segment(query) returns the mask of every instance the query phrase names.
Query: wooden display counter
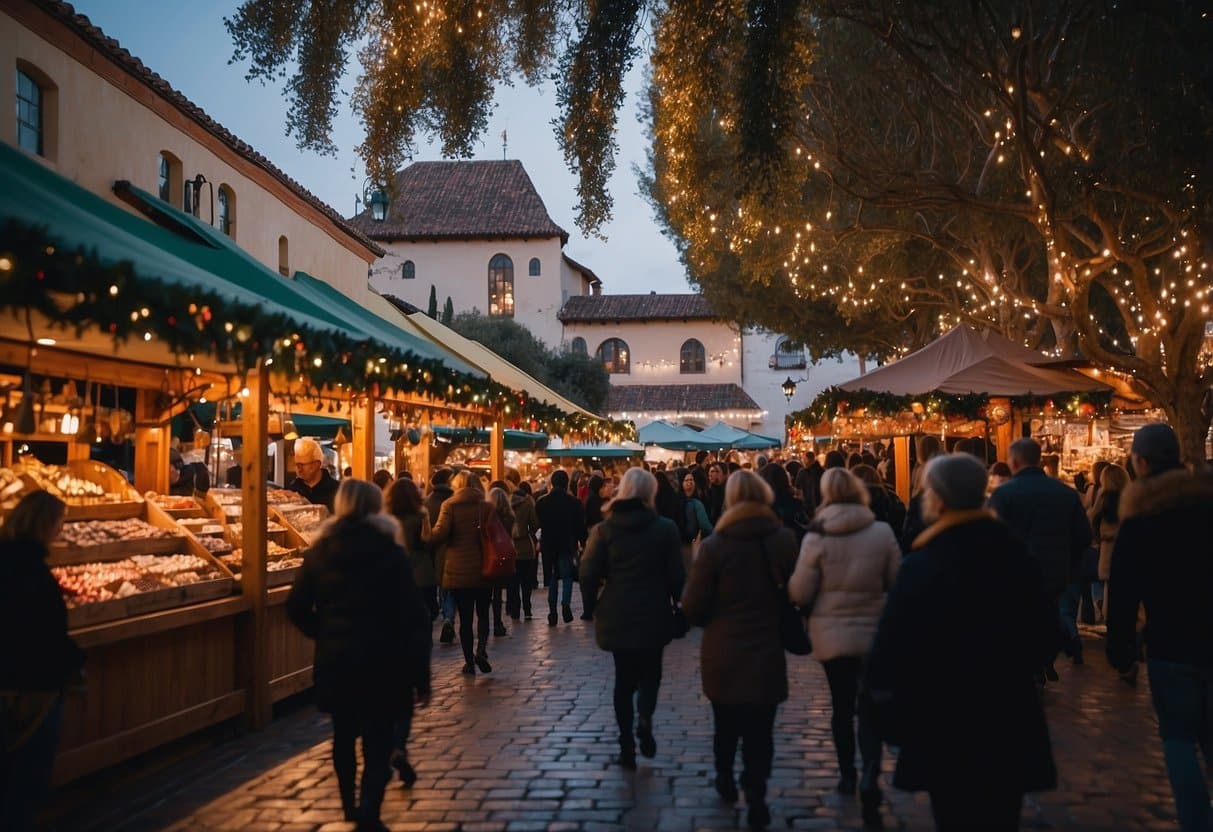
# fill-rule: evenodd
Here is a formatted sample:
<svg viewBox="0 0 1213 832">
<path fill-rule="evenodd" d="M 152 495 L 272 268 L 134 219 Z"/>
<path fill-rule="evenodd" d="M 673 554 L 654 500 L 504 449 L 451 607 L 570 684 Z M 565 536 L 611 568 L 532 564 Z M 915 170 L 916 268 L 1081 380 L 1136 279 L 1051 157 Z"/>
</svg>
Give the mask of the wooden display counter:
<svg viewBox="0 0 1213 832">
<path fill-rule="evenodd" d="M 269 590 L 266 611 L 269 646 L 271 699 L 275 702 L 311 687 L 313 683 L 313 668 L 314 644 L 291 622 L 286 613 L 285 602 L 290 591 L 290 586 L 282 586 Z"/>
</svg>

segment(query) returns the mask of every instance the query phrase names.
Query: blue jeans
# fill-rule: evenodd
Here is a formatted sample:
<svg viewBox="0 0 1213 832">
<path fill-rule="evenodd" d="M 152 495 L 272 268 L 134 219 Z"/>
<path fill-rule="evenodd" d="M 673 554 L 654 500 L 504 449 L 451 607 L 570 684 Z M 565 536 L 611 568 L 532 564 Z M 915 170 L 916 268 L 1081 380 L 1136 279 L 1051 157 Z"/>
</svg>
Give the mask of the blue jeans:
<svg viewBox="0 0 1213 832">
<path fill-rule="evenodd" d="M 441 614 L 444 622 L 453 622 L 456 614 L 457 606 L 455 599 L 449 590 L 440 589 L 441 601 Z"/>
<path fill-rule="evenodd" d="M 1147 665 L 1152 697 L 1158 720 L 1166 765 L 1174 796 L 1180 829 L 1184 832 L 1208 832 L 1210 820 L 1210 798 L 1205 777 L 1205 769 L 1197 755 L 1198 745 L 1206 764 L 1210 763 L 1213 750 L 1213 668 L 1160 660 L 1150 660 Z"/>
<path fill-rule="evenodd" d="M 550 612 L 555 612 L 557 607 L 557 601 L 558 579 L 561 586 L 561 604 L 566 605 L 571 604 L 572 596 L 572 590 L 575 574 L 572 556 L 559 556 L 551 557 L 545 554 L 543 558 L 543 564 L 545 581 L 548 591 L 548 604 Z"/>
</svg>

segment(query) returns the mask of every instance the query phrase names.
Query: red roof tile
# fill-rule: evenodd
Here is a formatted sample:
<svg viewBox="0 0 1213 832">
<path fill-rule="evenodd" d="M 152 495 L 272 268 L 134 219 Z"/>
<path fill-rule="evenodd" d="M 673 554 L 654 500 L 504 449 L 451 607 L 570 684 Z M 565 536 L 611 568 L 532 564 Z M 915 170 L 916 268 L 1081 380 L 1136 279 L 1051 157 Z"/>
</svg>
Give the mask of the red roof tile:
<svg viewBox="0 0 1213 832">
<path fill-rule="evenodd" d="M 335 224 L 340 230 L 377 255 L 385 254 L 383 249 L 354 227 L 332 208 L 246 143 L 213 119 L 156 73 L 91 22 L 88 17 L 77 13 L 69 3 L 52 0 L 31 0 L 36 6 L 67 27 L 133 77 L 153 90 L 163 99 L 228 146 L 234 151 L 282 183 Z"/>
<path fill-rule="evenodd" d="M 724 383 L 718 384 L 616 385 L 612 384 L 609 390 L 606 409 L 607 413 L 655 413 L 682 412 L 686 413 L 733 410 L 762 411 L 761 407 L 738 384 Z"/>
<path fill-rule="evenodd" d="M 588 322 L 714 319 L 719 318 L 702 295 L 695 294 L 618 294 L 579 296 L 570 297 L 558 314 L 558 319 L 565 323 L 576 322 Z"/>
<path fill-rule="evenodd" d="M 390 195 L 392 201 L 385 221 L 374 221 L 368 208 L 349 221 L 374 240 L 490 239 L 559 237 L 563 245 L 568 240 L 568 233 L 553 221 L 522 164 L 516 160 L 495 161 L 443 161 L 415 162 L 398 173 Z"/>
</svg>

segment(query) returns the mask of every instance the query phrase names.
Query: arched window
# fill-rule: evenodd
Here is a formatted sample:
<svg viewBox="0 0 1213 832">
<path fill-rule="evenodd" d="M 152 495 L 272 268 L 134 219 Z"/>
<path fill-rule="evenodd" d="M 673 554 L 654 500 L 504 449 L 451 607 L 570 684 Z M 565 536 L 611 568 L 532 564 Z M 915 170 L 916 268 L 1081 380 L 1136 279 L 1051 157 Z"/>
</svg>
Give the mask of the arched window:
<svg viewBox="0 0 1213 832">
<path fill-rule="evenodd" d="M 55 85 L 47 75 L 36 67 L 23 61 L 18 61 L 16 72 L 16 136 L 18 146 L 28 152 L 52 160 L 56 159 L 57 101 L 57 91 Z"/>
<path fill-rule="evenodd" d="M 415 279 L 416 275 L 415 263 L 411 260 L 406 260 L 402 265 L 402 270 L 401 275 L 403 280 L 411 280 Z"/>
<path fill-rule="evenodd" d="M 280 236 L 278 241 L 279 263 L 278 270 L 280 274 L 286 277 L 290 277 L 289 254 L 289 242 L 287 236 Z"/>
<path fill-rule="evenodd" d="M 586 355 L 588 350 L 586 340 L 579 336 L 573 338 L 570 343 L 570 350 L 574 353 L 580 355 Z"/>
<path fill-rule="evenodd" d="M 217 205 L 217 226 L 221 233 L 234 238 L 236 218 L 236 202 L 234 193 L 228 185 L 220 185 L 216 195 Z"/>
<path fill-rule="evenodd" d="M 622 339 L 612 338 L 605 341 L 599 346 L 596 356 L 603 364 L 609 374 L 630 374 L 630 356 L 628 345 Z"/>
<path fill-rule="evenodd" d="M 182 166 L 179 159 L 167 151 L 161 151 L 158 158 L 158 195 L 161 200 L 171 203 L 176 203 L 182 199 Z"/>
<path fill-rule="evenodd" d="M 803 369 L 807 367 L 803 347 L 787 336 L 780 336 L 776 343 L 775 354 L 772 360 L 772 369 L 782 370 L 787 369 Z"/>
<path fill-rule="evenodd" d="M 541 276 L 541 263 L 539 258 L 530 258 L 528 269 L 529 276 Z"/>
<path fill-rule="evenodd" d="M 698 339 L 687 339 L 680 349 L 680 374 L 702 374 L 706 372 L 705 363 L 705 350 L 703 345 Z"/>
<path fill-rule="evenodd" d="M 514 273 L 512 261 L 506 254 L 496 254 L 490 261 L 488 269 L 488 301 L 489 315 L 496 317 L 514 317 Z"/>
</svg>

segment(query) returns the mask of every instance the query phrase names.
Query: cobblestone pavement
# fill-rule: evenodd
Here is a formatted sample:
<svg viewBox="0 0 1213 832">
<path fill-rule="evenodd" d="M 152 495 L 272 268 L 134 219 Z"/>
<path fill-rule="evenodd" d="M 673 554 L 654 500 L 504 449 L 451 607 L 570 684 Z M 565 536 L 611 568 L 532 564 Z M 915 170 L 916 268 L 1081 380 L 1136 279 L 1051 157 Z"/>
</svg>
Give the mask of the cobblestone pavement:
<svg viewBox="0 0 1213 832">
<path fill-rule="evenodd" d="M 593 644 L 592 625 L 578 620 L 551 629 L 541 617 L 516 624 L 490 647 L 493 674 L 461 677 L 462 656 L 456 646 L 435 647 L 433 703 L 416 719 L 411 755 L 421 777 L 410 791 L 394 780 L 384 806 L 384 821 L 394 830 L 448 830 L 464 832 L 547 830 L 700 830 L 744 828 L 744 800 L 736 808 L 721 805 L 712 787 L 711 718 L 698 677 L 699 631 L 668 648 L 656 723 L 658 754 L 631 774 L 609 764 L 616 749 L 611 703 L 611 660 Z M 154 784 L 128 783 L 60 821 L 58 830 L 243 830 L 247 832 L 335 832 L 353 827 L 343 822 L 330 762 L 327 721 L 308 706 L 265 730 L 187 758 Z M 1023 829 L 1088 830 L 1175 829 L 1173 807 L 1145 684 L 1134 690 L 1120 684 L 1101 657 L 1103 643 L 1088 640 L 1089 665 L 1074 668 L 1059 662 L 1062 681 L 1047 690 L 1047 706 L 1061 782 L 1059 791 L 1029 796 L 1024 810 Z M 816 661 L 791 657 L 791 699 L 780 708 L 770 795 L 774 829 L 861 829 L 858 806 L 832 793 L 837 777 L 829 731 L 829 697 L 824 675 Z M 926 797 L 887 790 L 886 826 L 914 830 L 931 829 Z"/>
</svg>

